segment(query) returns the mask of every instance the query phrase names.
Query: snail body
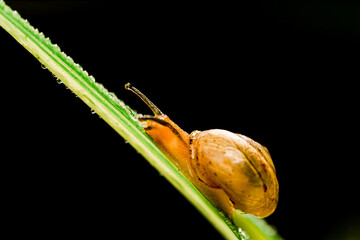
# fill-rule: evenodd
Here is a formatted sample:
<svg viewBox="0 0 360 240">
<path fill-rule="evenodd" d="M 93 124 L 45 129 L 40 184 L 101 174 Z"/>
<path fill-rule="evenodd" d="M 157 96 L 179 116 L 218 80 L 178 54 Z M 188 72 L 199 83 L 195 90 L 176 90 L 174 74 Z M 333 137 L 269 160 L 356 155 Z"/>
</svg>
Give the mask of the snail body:
<svg viewBox="0 0 360 240">
<path fill-rule="evenodd" d="M 275 209 L 277 205 L 279 188 L 275 168 L 267 148 L 247 137 L 243 135 L 220 129 L 215 129 L 203 131 L 194 131 L 190 134 L 184 131 L 164 114 L 144 95 L 138 90 L 129 84 L 125 84 L 125 88 L 134 92 L 148 105 L 153 112 L 155 116 L 143 116 L 139 117 L 139 121 L 145 123 L 144 130 L 162 151 L 204 196 L 216 206 L 225 212 L 231 219 L 235 209 L 260 217 L 265 217 L 271 214 Z"/>
</svg>

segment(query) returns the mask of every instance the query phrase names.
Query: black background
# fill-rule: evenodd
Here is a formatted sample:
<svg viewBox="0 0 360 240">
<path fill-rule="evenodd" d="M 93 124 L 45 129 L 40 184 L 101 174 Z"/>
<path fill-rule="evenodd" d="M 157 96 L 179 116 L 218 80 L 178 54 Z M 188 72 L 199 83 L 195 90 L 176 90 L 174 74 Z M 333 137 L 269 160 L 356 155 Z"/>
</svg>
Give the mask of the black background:
<svg viewBox="0 0 360 240">
<path fill-rule="evenodd" d="M 280 200 L 277 210 L 267 219 L 285 239 L 342 239 L 359 234 L 359 194 L 358 99 L 360 20 L 360 3 L 348 1 L 307 2 L 301 1 L 235 1 L 211 3 L 147 3 L 135 2 L 115 5 L 116 1 L 23 1 L 7 0 L 8 4 L 48 37 L 107 88 L 133 108 L 144 114 L 151 113 L 137 97 L 123 89 L 123 85 L 128 81 L 140 89 L 165 113 L 186 131 L 220 128 L 244 134 L 268 147 L 275 163 L 280 184 Z M 42 69 L 40 63 L 8 34 L 0 29 L 3 138 L 2 148 L 4 208 L 10 212 L 6 219 L 14 235 L 43 236 L 113 237 L 171 239 L 220 239 L 220 235 L 174 188 L 114 131 L 63 85 L 58 84 L 50 72 Z"/>
</svg>

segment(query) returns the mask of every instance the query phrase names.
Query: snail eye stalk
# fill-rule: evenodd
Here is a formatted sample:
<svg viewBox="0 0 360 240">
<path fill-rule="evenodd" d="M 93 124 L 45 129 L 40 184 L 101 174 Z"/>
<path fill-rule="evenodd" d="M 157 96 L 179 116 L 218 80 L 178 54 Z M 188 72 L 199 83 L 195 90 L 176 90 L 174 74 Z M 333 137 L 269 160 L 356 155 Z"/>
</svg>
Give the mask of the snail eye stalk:
<svg viewBox="0 0 360 240">
<path fill-rule="evenodd" d="M 160 110 L 160 109 L 153 104 L 144 94 L 134 87 L 129 83 L 126 83 L 124 88 L 131 91 L 141 98 L 145 104 L 147 104 L 150 109 L 151 109 L 155 116 L 160 116 L 164 115 Z"/>
</svg>

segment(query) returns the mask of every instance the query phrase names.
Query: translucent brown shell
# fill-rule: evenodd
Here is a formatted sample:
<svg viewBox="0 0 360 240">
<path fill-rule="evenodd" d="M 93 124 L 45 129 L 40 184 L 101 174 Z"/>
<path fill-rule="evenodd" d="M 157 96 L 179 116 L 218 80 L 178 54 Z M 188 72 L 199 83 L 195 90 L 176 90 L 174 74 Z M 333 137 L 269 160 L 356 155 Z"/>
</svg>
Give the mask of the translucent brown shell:
<svg viewBox="0 0 360 240">
<path fill-rule="evenodd" d="M 244 212 L 253 214 L 260 217 L 265 217 L 271 214 L 275 209 L 277 205 L 279 187 L 273 162 L 267 149 L 244 135 L 231 133 L 225 130 L 216 129 L 205 131 L 198 133 L 191 143 L 191 166 L 197 177 L 205 184 L 212 188 L 220 188 L 226 193 L 234 208 L 242 210 Z"/>
</svg>

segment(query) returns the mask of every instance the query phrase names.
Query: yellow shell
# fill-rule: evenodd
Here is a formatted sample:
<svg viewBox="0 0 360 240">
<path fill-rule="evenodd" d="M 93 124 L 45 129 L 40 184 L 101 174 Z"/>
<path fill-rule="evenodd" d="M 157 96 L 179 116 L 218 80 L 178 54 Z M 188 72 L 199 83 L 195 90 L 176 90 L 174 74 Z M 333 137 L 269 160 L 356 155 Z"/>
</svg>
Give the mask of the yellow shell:
<svg viewBox="0 0 360 240">
<path fill-rule="evenodd" d="M 164 153 L 179 169 L 199 190 L 208 200 L 221 209 L 231 218 L 235 209 L 261 217 L 265 217 L 271 214 L 277 206 L 279 189 L 275 168 L 267 148 L 247 137 L 243 135 L 234 133 L 224 130 L 217 129 L 204 131 L 194 131 L 190 135 L 184 131 L 173 122 L 164 114 L 144 95 L 138 90 L 129 84 L 125 84 L 125 88 L 134 92 L 148 105 L 153 112 L 155 116 L 142 116 L 138 120 L 146 123 L 144 130 L 154 141 Z"/>
<path fill-rule="evenodd" d="M 244 212 L 253 214 L 260 217 L 265 217 L 271 214 L 275 209 L 277 205 L 279 188 L 274 165 L 267 149 L 244 135 L 236 134 L 225 130 L 215 129 L 197 133 L 191 142 L 191 165 L 198 178 L 205 184 L 213 188 L 220 188 L 225 192 L 236 209 L 240 209 Z"/>
</svg>

